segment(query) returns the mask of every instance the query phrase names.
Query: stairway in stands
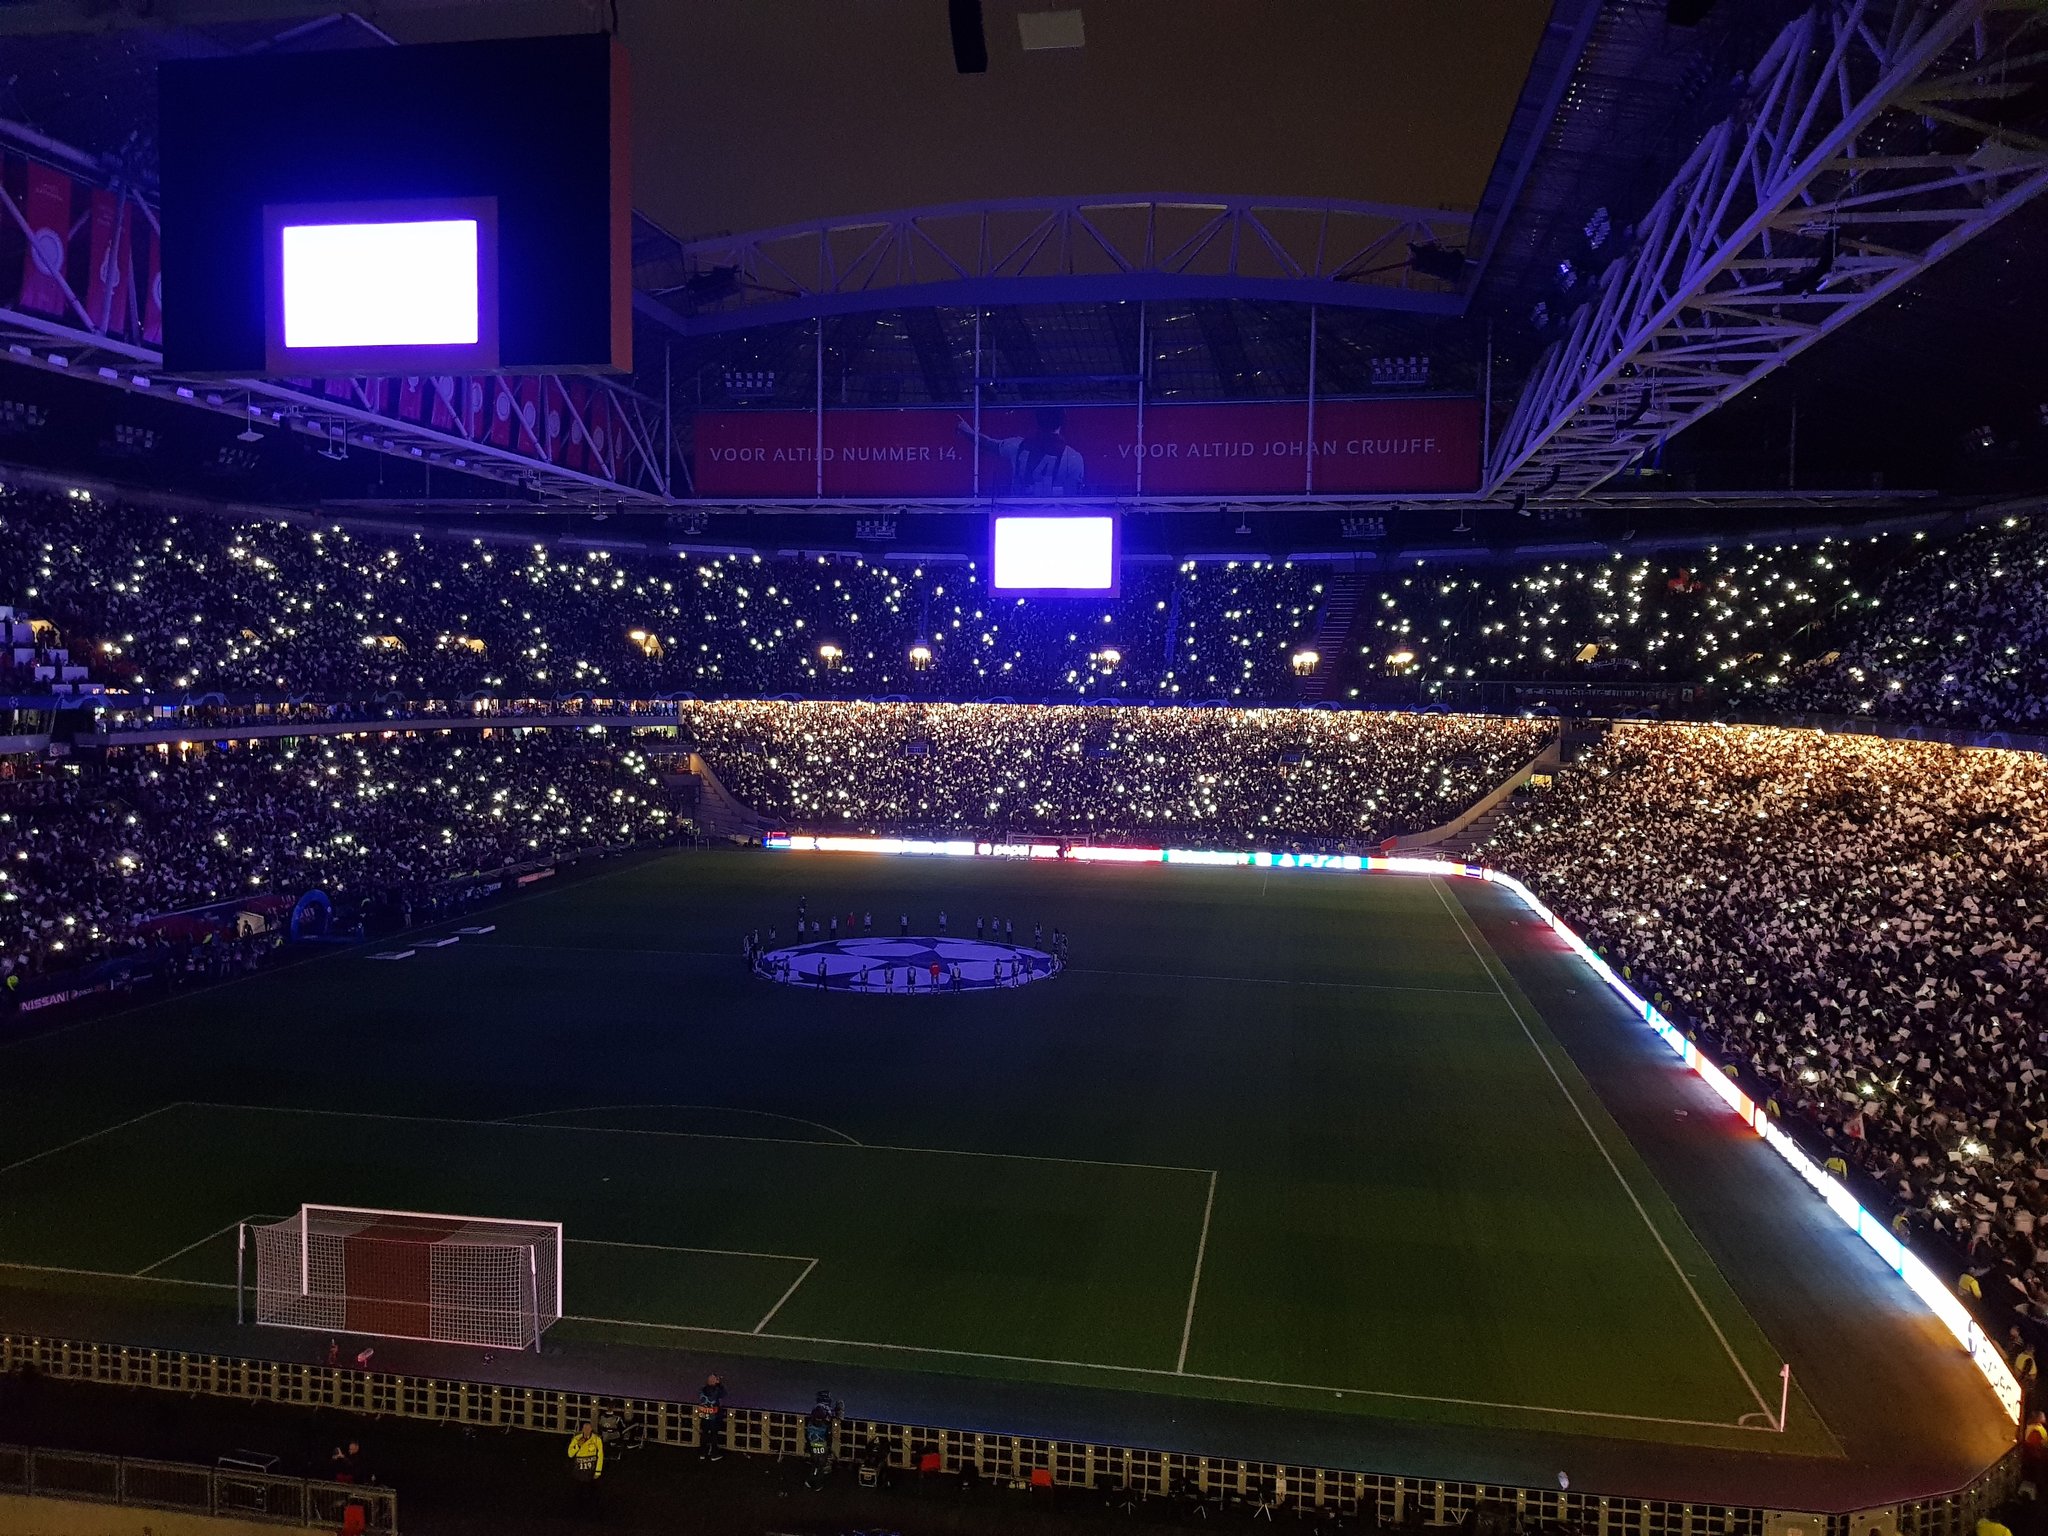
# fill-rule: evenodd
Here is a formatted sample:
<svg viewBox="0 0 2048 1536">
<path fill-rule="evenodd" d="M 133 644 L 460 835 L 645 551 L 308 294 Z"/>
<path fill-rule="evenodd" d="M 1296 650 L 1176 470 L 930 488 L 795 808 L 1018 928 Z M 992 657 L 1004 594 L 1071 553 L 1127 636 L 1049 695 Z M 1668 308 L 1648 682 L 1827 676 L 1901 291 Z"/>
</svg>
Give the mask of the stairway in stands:
<svg viewBox="0 0 2048 1536">
<path fill-rule="evenodd" d="M 1563 723 L 1558 737 L 1544 755 L 1548 761 L 1539 760 L 1538 772 L 1557 773 L 1601 741 L 1612 726 L 1608 720 L 1576 720 Z M 1482 812 L 1469 823 L 1436 845 L 1433 851 L 1439 856 L 1456 861 L 1472 861 L 1475 852 L 1487 841 L 1494 824 L 1512 802 L 1511 798 Z"/>
<path fill-rule="evenodd" d="M 755 841 L 782 827 L 780 820 L 763 815 L 735 798 L 700 754 L 692 752 L 689 758 L 690 772 L 687 777 L 694 780 L 697 791 L 694 817 L 699 833 L 707 837 L 740 841 Z"/>
<path fill-rule="evenodd" d="M 1348 676 L 1352 659 L 1350 637 L 1358 614 L 1362 590 L 1362 577 L 1352 570 L 1333 571 L 1325 580 L 1322 604 L 1309 646 L 1321 658 L 1315 673 L 1300 680 L 1298 698 L 1303 703 L 1319 703 L 1337 687 L 1341 674 Z"/>
<path fill-rule="evenodd" d="M 1428 851 L 1451 861 L 1469 861 L 1474 850 L 1485 842 L 1494 823 L 1510 803 L 1504 800 L 1501 804 L 1483 812 L 1466 826 Z"/>
</svg>

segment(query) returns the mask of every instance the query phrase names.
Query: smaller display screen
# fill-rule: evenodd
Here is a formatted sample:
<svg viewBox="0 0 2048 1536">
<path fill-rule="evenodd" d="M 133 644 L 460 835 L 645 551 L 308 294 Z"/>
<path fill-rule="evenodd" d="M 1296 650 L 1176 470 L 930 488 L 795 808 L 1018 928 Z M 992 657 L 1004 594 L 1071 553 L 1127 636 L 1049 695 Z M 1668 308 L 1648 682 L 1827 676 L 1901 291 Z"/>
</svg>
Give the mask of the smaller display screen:
<svg viewBox="0 0 2048 1536">
<path fill-rule="evenodd" d="M 1118 588 L 1117 518 L 1112 515 L 998 515 L 992 518 L 992 591 L 1043 594 L 1116 595 Z"/>
<path fill-rule="evenodd" d="M 287 224 L 280 228 L 284 342 L 291 349 L 431 345 L 474 345 L 479 339 L 479 233 L 475 219 L 447 219 L 388 223 Z"/>
<path fill-rule="evenodd" d="M 499 366 L 498 258 L 495 199 L 444 198 L 265 206 L 266 259 L 265 334 L 267 367 L 277 375 L 394 374 L 492 370 Z"/>
</svg>

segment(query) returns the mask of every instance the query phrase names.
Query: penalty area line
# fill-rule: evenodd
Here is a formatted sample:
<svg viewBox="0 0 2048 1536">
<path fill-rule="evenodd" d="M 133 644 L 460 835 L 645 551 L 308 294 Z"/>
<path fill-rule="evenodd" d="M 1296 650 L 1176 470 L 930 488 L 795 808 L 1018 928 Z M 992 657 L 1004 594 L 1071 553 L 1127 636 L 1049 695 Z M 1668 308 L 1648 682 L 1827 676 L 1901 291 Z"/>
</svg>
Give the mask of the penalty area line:
<svg viewBox="0 0 2048 1536">
<path fill-rule="evenodd" d="M 75 1148 L 87 1142 L 118 1132 L 181 1106 L 182 1100 L 165 1105 L 115 1124 L 77 1137 L 58 1146 L 46 1149 L 0 1167 L 0 1175 L 7 1174 L 41 1160 Z"/>
<path fill-rule="evenodd" d="M 838 1150 L 923 1155 L 1208 1175 L 1213 1170 L 1191 1166 L 998 1151 L 870 1143 L 827 1142 L 804 1138 L 540 1123 L 299 1106 L 242 1104 L 218 1101 L 181 1101 L 185 1106 L 214 1111 L 356 1119 L 424 1125 L 450 1125 L 484 1129 L 534 1131 L 570 1134 L 633 1136 L 828 1148 Z"/>
<path fill-rule="evenodd" d="M 725 1113 L 766 1118 L 809 1127 L 825 1132 L 846 1145 L 863 1146 L 858 1139 L 836 1128 L 817 1121 L 776 1112 L 708 1104 L 677 1104 L 638 1103 L 572 1107 L 504 1116 L 487 1123 L 507 1124 L 541 1123 L 567 1116 L 638 1110 L 671 1110 Z M 612 1128 L 601 1126 L 589 1126 L 577 1128 L 601 1130 Z"/>
<path fill-rule="evenodd" d="M 1210 1175 L 1200 1234 L 1175 1370 L 1177 1374 L 1186 1374 L 1186 1364 L 1197 1299 L 1205 1258 L 1218 1175 L 1213 1170 Z"/>
<path fill-rule="evenodd" d="M 807 1264 L 815 1264 L 818 1260 L 811 1256 L 759 1251 L 657 1244 L 628 1241 L 566 1238 L 568 1246 L 585 1246 L 630 1249 L 634 1250 L 742 1257 Z"/>
<path fill-rule="evenodd" d="M 752 1335 L 759 1336 L 782 1308 L 815 1269 L 819 1260 L 813 1257 L 752 1330 Z"/>
</svg>

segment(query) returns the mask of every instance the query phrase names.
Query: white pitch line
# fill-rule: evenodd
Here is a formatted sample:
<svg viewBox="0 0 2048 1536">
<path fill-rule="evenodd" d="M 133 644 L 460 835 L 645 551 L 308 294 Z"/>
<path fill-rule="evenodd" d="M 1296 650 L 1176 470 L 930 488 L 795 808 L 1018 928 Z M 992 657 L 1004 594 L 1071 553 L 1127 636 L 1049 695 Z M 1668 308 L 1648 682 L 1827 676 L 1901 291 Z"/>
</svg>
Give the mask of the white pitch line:
<svg viewBox="0 0 2048 1536">
<path fill-rule="evenodd" d="M 1176 1365 L 1176 1374 L 1184 1374 L 1200 1282 L 1203 1270 L 1217 1180 L 1217 1172 L 1211 1170 L 1200 1235 Z"/>
<path fill-rule="evenodd" d="M 1378 992 L 1442 995 L 1492 996 L 1489 990 L 1360 982 L 1266 977 L 1230 974 L 1211 974 L 1176 971 L 1169 972 L 1068 966 L 1063 974 L 1104 976 L 1156 980 L 1215 982 L 1284 987 L 1305 987 Z"/>
<path fill-rule="evenodd" d="M 728 1106 L 701 1104 L 670 1104 L 638 1103 L 574 1107 L 501 1117 L 488 1123 L 497 1124 L 514 1124 L 538 1122 L 550 1117 L 645 1109 L 708 1111 L 763 1117 L 811 1127 L 826 1132 L 848 1145 L 861 1146 L 865 1144 L 846 1133 L 821 1122 L 780 1113 Z M 609 1127 L 576 1127 L 601 1130 Z"/>
<path fill-rule="evenodd" d="M 1770 1418 L 1772 1411 L 1715 1317 L 1709 1310 L 1630 1183 L 1595 1130 L 1588 1116 L 1530 1030 L 1528 1023 L 1485 958 L 1446 893 L 1441 877 L 1430 877 L 1436 894 L 1528 1041 L 1621 1187 L 1760 1409 Z"/>
<path fill-rule="evenodd" d="M 810 1256 L 756 1251 L 655 1244 L 625 1241 L 582 1239 L 565 1239 L 570 1246 L 596 1246 L 666 1252 L 675 1252 L 744 1257 L 816 1264 L 817 1258 Z"/>
<path fill-rule="evenodd" d="M 10 1261 L 0 1261 L 0 1270 L 98 1278 L 161 1285 L 173 1285 L 220 1290 L 234 1290 L 233 1286 L 224 1282 L 207 1282 L 164 1276 L 137 1275 L 70 1267 L 41 1265 Z"/>
<path fill-rule="evenodd" d="M 812 1258 L 776 1302 L 756 1325 L 751 1333 L 758 1337 L 783 1306 L 803 1283 L 818 1264 L 818 1259 Z"/>
<path fill-rule="evenodd" d="M 518 1121 L 500 1121 L 298 1106 L 254 1105 L 215 1101 L 180 1101 L 196 1108 L 260 1114 L 279 1114 L 364 1119 L 401 1123 L 458 1125 L 479 1128 L 690 1139 L 956 1157 L 1208 1175 L 1213 1170 L 1189 1166 L 980 1150 L 863 1143 L 838 1143 L 788 1137 L 547 1124 Z"/>
<path fill-rule="evenodd" d="M 250 1221 L 269 1219 L 266 1213 L 254 1213 L 229 1223 L 217 1230 L 134 1272 L 130 1278 L 142 1278 L 148 1276 L 150 1271 L 164 1266 L 187 1253 L 204 1245 Z"/>
<path fill-rule="evenodd" d="M 179 1107 L 176 1101 L 107 1127 L 85 1134 L 59 1145 L 17 1160 L 0 1168 L 1 1176 L 43 1159 L 72 1149 L 89 1141 L 120 1131 L 172 1109 Z"/>
<path fill-rule="evenodd" d="M 1776 1430 L 1748 1424 L 1524 1404 L 1353 1387 L 1335 1388 L 1325 1385 L 1241 1377 L 1201 1372 L 1180 1372 L 1148 1367 L 783 1333 L 775 1333 L 587 1315 L 567 1315 L 565 1321 L 661 1331 L 738 1338 L 756 1337 L 767 1341 L 1042 1366 L 1180 1381 L 1209 1381 L 1331 1396 L 1352 1396 L 1551 1416 L 1773 1434 Z"/>
<path fill-rule="evenodd" d="M 173 992 L 126 1007 L 95 1014 L 38 1033 L 21 1035 L 0 1042 L 0 1053 L 43 1042 L 83 1029 L 114 1022 L 200 994 L 211 996 L 221 989 L 270 976 L 283 975 L 302 967 L 351 956 L 363 957 L 370 942 L 401 941 L 407 934 L 418 934 L 455 920 L 444 918 L 421 924 L 380 941 L 364 940 L 341 945 L 277 971 L 263 970 L 241 973 L 203 987 L 197 993 Z M 645 859 L 584 875 L 574 883 L 576 889 L 641 867 Z M 507 898 L 488 909 L 494 912 L 553 894 L 562 887 L 544 888 Z"/>
</svg>

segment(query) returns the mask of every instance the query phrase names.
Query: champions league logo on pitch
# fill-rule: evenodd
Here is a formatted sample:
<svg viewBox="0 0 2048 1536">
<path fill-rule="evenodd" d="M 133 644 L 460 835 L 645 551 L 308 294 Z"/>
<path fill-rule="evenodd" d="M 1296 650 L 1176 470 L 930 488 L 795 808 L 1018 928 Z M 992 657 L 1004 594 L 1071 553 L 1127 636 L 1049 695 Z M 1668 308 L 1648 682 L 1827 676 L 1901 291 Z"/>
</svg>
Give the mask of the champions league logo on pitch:
<svg viewBox="0 0 2048 1536">
<path fill-rule="evenodd" d="M 1022 986 L 1054 976 L 1061 967 L 1054 955 L 1022 945 L 961 938 L 908 936 L 897 938 L 854 938 L 825 940 L 766 951 L 755 958 L 755 974 L 779 983 L 830 991 L 924 996 Z"/>
</svg>

